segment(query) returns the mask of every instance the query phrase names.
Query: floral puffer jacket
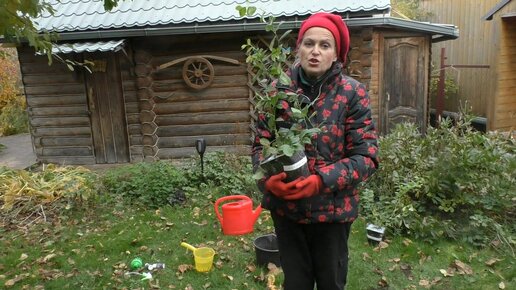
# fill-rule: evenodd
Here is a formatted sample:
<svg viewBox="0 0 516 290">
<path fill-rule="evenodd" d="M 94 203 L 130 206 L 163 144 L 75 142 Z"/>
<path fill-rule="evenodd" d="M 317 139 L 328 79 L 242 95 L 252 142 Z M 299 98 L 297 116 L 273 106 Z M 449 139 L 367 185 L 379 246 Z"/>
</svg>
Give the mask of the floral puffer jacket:
<svg viewBox="0 0 516 290">
<path fill-rule="evenodd" d="M 277 88 L 290 90 L 313 98 L 318 97 L 313 109 L 317 112 L 312 123 L 318 126 L 322 129 L 320 133 L 313 136 L 311 145 L 305 145 L 305 152 L 311 173 L 320 175 L 323 182 L 323 189 L 320 194 L 307 198 L 291 201 L 282 200 L 264 189 L 265 178 L 258 181 L 258 186 L 263 192 L 262 207 L 300 223 L 320 223 L 351 222 L 358 216 L 359 197 L 357 185 L 373 174 L 378 167 L 377 148 L 377 134 L 371 117 L 370 100 L 364 86 L 357 81 L 343 74 L 341 63 L 335 63 L 322 81 L 312 86 L 301 84 L 300 67 L 295 65 L 288 73 L 293 81 L 289 88 Z M 263 159 L 260 138 L 272 136 L 266 127 L 266 122 L 261 117 L 257 123 L 252 155 L 255 170 Z"/>
</svg>

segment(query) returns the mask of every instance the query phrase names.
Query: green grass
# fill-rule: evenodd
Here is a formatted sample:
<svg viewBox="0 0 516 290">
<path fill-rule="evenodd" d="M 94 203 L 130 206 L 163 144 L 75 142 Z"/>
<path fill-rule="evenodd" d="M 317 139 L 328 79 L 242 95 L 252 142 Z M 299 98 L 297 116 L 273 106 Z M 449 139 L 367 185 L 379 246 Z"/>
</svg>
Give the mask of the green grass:
<svg viewBox="0 0 516 290">
<path fill-rule="evenodd" d="M 207 193 L 189 199 L 184 206 L 166 207 L 159 210 L 140 209 L 134 206 L 127 206 L 111 201 L 99 201 L 92 207 L 80 210 L 76 209 L 61 212 L 59 219 L 48 215 L 47 222 L 34 225 L 27 230 L 0 229 L 0 288 L 19 289 L 151 289 L 151 284 L 162 289 L 265 289 L 268 270 L 254 267 L 255 257 L 252 241 L 258 235 L 272 232 L 273 228 L 268 212 L 264 211 L 257 222 L 253 233 L 241 236 L 223 236 L 212 205 L 217 198 Z M 364 229 L 366 224 L 360 218 L 353 226 L 353 231 L 350 241 L 349 289 L 499 289 L 499 283 L 503 282 L 507 290 L 515 286 L 514 259 L 489 249 L 477 249 L 451 241 L 445 241 L 432 245 L 419 241 L 408 241 L 401 237 L 390 237 L 386 248 L 375 248 L 367 243 Z M 214 248 L 216 252 L 213 271 L 200 274 L 193 269 L 193 254 L 180 246 L 182 240 L 196 246 L 208 246 Z M 166 264 L 166 269 L 155 271 L 151 283 L 141 281 L 135 276 L 125 276 L 130 262 L 134 257 L 141 257 L 145 263 L 162 262 Z M 460 274 L 456 272 L 450 277 L 444 277 L 440 270 L 447 270 L 456 259 L 472 267 L 473 274 Z M 485 263 L 494 258 L 500 260 L 490 267 Z M 279 273 L 276 277 L 277 286 L 281 283 L 283 277 Z M 427 280 L 431 287 L 419 286 Z"/>
</svg>

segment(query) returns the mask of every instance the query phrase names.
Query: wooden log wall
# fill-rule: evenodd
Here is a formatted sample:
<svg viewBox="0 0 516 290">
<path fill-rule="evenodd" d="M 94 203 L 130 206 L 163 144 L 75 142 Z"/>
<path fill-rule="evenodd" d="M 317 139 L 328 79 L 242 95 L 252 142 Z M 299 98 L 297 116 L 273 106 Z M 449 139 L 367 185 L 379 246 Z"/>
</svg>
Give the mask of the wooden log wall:
<svg viewBox="0 0 516 290">
<path fill-rule="evenodd" d="M 133 55 L 133 51 L 130 44 L 125 47 L 125 54 L 119 53 L 119 59 L 121 76 L 123 93 L 124 97 L 126 118 L 129 146 L 130 162 L 138 162 L 143 161 L 143 137 L 141 127 L 139 102 L 137 85 L 136 82 L 137 76 L 135 59 Z"/>
<path fill-rule="evenodd" d="M 378 123 L 379 113 L 379 100 L 378 96 L 379 84 L 379 65 L 379 54 L 384 52 L 380 51 L 377 45 L 378 41 L 378 32 L 373 32 L 373 28 L 366 28 L 362 29 L 350 29 L 350 50 L 348 54 L 347 70 L 347 74 L 365 85 L 371 99 L 371 104 L 373 119 Z"/>
<path fill-rule="evenodd" d="M 33 48 L 19 47 L 18 52 L 23 81 L 27 102 L 31 132 L 37 160 L 43 163 L 72 164 L 94 164 L 95 160 L 91 132 L 91 125 L 88 110 L 87 100 L 83 77 L 80 72 L 69 70 L 65 64 L 55 61 L 50 67 L 46 56 L 35 56 Z"/>
<path fill-rule="evenodd" d="M 247 73 L 244 52 L 239 49 L 245 38 L 237 36 L 227 37 L 220 35 L 205 35 L 201 37 L 197 36 L 148 39 L 135 46 L 136 70 L 144 160 L 175 159 L 197 155 L 195 144 L 197 139 L 204 138 L 207 145 L 207 151 L 223 151 L 244 154 L 250 154 L 250 114 L 249 91 L 247 87 Z M 204 89 L 196 90 L 188 86 L 183 79 L 183 62 L 158 70 L 158 66 L 181 58 L 199 55 L 208 55 L 233 59 L 240 61 L 238 65 L 214 59 L 206 58 L 214 67 L 214 76 L 212 84 Z"/>
</svg>

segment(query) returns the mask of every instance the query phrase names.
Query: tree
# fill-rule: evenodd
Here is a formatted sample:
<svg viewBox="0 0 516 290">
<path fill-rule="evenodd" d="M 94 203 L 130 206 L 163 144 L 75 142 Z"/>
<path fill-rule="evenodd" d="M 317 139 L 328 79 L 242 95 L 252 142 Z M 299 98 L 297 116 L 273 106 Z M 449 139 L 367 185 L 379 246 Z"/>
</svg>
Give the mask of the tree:
<svg viewBox="0 0 516 290">
<path fill-rule="evenodd" d="M 45 13 L 49 13 L 53 15 L 54 10 L 50 4 L 44 0 L 0 0 L 0 37 L 2 37 L 8 42 L 12 42 L 19 43 L 25 41 L 38 52 L 48 55 L 49 65 L 52 61 L 52 45 L 58 38 L 57 34 L 49 32 L 44 32 L 40 33 L 35 26 L 33 20 Z M 119 0 L 104 0 L 104 10 L 109 11 L 118 5 Z M 5 57 L 5 52 L 0 52 L 0 57 Z"/>
<path fill-rule="evenodd" d="M 392 15 L 398 17 L 415 20 L 422 21 L 427 21 L 432 15 L 432 13 L 420 8 L 420 0 L 391 0 L 392 10 Z"/>
</svg>

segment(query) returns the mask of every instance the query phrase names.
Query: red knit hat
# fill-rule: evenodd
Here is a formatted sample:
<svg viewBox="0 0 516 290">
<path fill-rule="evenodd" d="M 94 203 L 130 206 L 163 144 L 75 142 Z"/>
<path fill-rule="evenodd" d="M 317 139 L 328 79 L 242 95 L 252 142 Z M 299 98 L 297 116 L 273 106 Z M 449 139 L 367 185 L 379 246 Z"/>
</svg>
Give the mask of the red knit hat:
<svg viewBox="0 0 516 290">
<path fill-rule="evenodd" d="M 325 12 L 320 12 L 312 15 L 308 18 L 302 23 L 298 34 L 297 44 L 298 48 L 302 40 L 305 32 L 310 28 L 315 27 L 319 27 L 324 28 L 330 31 L 335 39 L 337 50 L 337 56 L 340 61 L 344 63 L 346 61 L 346 57 L 349 50 L 350 40 L 348 28 L 340 16 L 333 14 Z"/>
</svg>

